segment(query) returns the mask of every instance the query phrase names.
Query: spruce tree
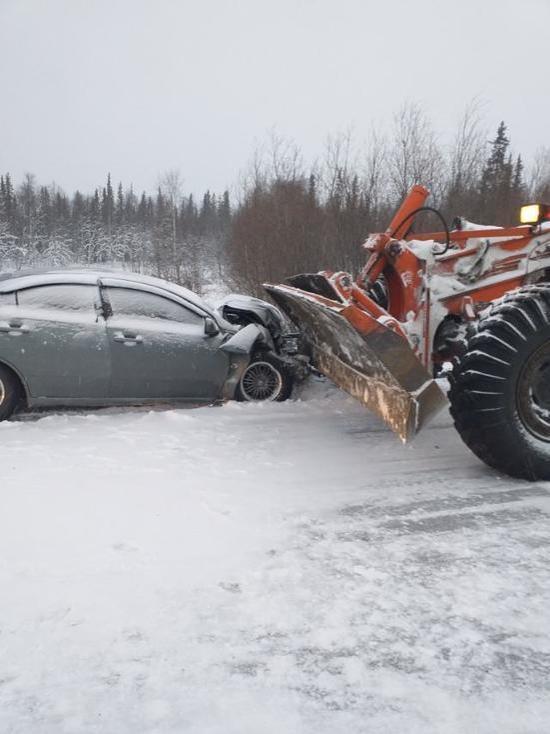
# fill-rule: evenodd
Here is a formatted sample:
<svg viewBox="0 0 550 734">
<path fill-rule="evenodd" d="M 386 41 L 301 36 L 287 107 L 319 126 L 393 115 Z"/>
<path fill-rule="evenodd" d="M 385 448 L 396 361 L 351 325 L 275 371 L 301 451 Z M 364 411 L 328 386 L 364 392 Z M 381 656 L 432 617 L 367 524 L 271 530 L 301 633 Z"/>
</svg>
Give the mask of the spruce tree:
<svg viewBox="0 0 550 734">
<path fill-rule="evenodd" d="M 514 168 L 511 154 L 509 150 L 510 142 L 505 123 L 501 122 L 498 127 L 496 138 L 491 142 L 491 150 L 482 173 L 480 185 L 479 211 L 487 224 L 506 224 L 514 220 L 515 213 L 511 211 L 513 207 L 513 190 Z"/>
<path fill-rule="evenodd" d="M 221 228 L 225 231 L 228 227 L 230 222 L 231 216 L 231 207 L 230 202 L 229 191 L 225 190 L 219 203 L 218 210 L 218 217 L 220 222 Z"/>
<path fill-rule="evenodd" d="M 108 236 L 110 236 L 112 231 L 114 211 L 114 195 L 111 182 L 111 177 L 109 172 L 107 179 L 106 187 L 102 190 L 102 219 Z"/>
<path fill-rule="evenodd" d="M 521 155 L 518 155 L 514 166 L 513 181 L 512 187 L 515 194 L 519 195 L 523 195 L 525 186 L 524 184 L 523 175 L 524 167 Z"/>
<path fill-rule="evenodd" d="M 4 198 L 4 211 L 6 220 L 11 227 L 15 229 L 16 219 L 16 200 L 11 178 L 9 173 L 6 173 L 4 181 L 4 187 L 5 191 Z"/>
<path fill-rule="evenodd" d="M 119 182 L 117 190 L 116 204 L 115 211 L 115 218 L 117 226 L 121 226 L 124 222 L 124 214 L 125 210 L 124 203 L 124 196 L 123 191 L 122 184 L 123 183 Z"/>
</svg>

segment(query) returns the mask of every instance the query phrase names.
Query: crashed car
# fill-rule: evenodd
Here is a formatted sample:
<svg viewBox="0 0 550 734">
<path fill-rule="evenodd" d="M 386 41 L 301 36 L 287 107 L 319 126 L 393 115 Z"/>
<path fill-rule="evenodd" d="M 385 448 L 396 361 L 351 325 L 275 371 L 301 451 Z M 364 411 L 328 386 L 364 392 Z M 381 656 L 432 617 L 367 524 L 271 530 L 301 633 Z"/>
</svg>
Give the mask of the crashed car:
<svg viewBox="0 0 550 734">
<path fill-rule="evenodd" d="M 178 285 L 156 278 L 125 272 L 92 271 L 83 269 L 0 275 L 0 420 L 6 419 L 19 407 L 86 407 L 167 402 L 209 403 L 231 399 L 254 401 L 282 401 L 290 396 L 295 379 L 304 375 L 304 363 L 296 353 L 296 335 L 285 335 L 283 317 L 275 307 L 259 299 L 237 296 L 229 297 L 216 309 L 192 292 Z"/>
</svg>

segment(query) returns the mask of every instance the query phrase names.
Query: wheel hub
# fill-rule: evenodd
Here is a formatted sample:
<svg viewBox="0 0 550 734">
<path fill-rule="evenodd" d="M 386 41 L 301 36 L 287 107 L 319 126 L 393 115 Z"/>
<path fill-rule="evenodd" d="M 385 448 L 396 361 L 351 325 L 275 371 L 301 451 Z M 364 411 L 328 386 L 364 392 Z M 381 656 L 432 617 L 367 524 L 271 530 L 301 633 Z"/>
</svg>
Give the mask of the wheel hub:
<svg viewBox="0 0 550 734">
<path fill-rule="evenodd" d="M 550 443 L 550 345 L 544 344 L 529 357 L 520 375 L 518 383 L 518 413 L 523 424 L 530 433 L 540 439 Z"/>
<path fill-rule="evenodd" d="M 256 362 L 249 365 L 241 380 L 241 388 L 244 398 L 249 401 L 272 401 L 277 399 L 281 392 L 283 384 L 282 378 L 279 372 L 273 365 L 268 362 Z"/>
</svg>

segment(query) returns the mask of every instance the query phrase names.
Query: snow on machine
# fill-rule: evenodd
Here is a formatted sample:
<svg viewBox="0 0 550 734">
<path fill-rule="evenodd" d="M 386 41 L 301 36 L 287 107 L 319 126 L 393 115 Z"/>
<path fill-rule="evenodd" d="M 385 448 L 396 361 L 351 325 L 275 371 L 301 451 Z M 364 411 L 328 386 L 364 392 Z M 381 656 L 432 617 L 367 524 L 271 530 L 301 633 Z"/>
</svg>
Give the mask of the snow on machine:
<svg viewBox="0 0 550 734">
<path fill-rule="evenodd" d="M 435 377 L 448 369 L 450 406 L 455 425 L 466 445 L 487 464 L 512 476 L 550 479 L 550 206 L 531 204 L 521 208 L 521 225 L 507 228 L 475 226 L 461 219 L 451 232 L 439 212 L 425 205 L 429 191 L 420 185 L 413 187 L 384 233 L 372 234 L 363 245 L 369 257 L 357 279 L 345 272 L 324 272 L 292 276 L 285 284 L 264 286 L 279 306 L 301 330 L 310 347 L 313 366 L 381 417 L 404 442 L 413 437 L 431 417 L 448 403 Z M 429 209 L 442 220 L 444 231 L 411 235 L 414 216 Z"/>
</svg>

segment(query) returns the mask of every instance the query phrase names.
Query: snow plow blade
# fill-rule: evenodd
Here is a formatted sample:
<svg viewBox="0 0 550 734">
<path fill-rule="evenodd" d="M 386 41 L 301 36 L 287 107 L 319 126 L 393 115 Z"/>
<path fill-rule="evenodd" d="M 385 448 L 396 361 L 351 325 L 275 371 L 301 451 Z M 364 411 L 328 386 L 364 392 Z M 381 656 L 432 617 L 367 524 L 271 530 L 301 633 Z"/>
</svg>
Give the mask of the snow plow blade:
<svg viewBox="0 0 550 734">
<path fill-rule="evenodd" d="M 434 379 L 414 354 L 405 338 L 396 333 L 358 306 L 331 299 L 328 292 L 322 295 L 291 286 L 265 284 L 265 289 L 302 332 L 311 349 L 312 363 L 318 370 L 376 414 L 405 442 L 413 438 L 420 428 L 448 402 Z"/>
</svg>

